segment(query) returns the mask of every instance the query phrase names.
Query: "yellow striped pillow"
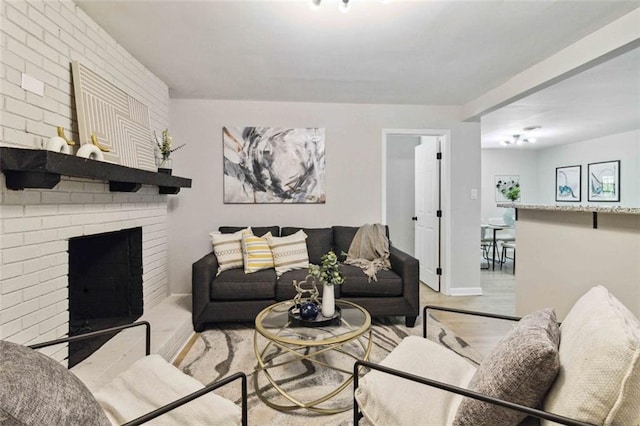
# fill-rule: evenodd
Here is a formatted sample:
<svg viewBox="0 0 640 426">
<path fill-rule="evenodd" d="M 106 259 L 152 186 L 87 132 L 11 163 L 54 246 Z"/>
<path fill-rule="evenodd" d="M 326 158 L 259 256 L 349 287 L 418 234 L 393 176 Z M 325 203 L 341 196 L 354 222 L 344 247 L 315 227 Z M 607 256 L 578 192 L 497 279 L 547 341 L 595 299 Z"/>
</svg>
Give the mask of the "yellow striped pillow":
<svg viewBox="0 0 640 426">
<path fill-rule="evenodd" d="M 242 246 L 244 261 L 244 270 L 247 274 L 256 272 L 265 269 L 274 268 L 274 263 L 273 256 L 267 240 L 267 239 L 273 235 L 269 232 L 261 237 L 246 234 L 242 236 Z"/>
</svg>

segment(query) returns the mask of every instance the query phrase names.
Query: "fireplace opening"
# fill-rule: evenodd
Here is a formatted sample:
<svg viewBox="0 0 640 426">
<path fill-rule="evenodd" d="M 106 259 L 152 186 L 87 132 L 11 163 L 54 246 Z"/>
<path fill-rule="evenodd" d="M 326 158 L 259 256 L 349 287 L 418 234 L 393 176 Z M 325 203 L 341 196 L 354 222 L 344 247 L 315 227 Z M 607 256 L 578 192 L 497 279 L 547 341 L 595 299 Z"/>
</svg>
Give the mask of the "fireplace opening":
<svg viewBox="0 0 640 426">
<path fill-rule="evenodd" d="M 124 324 L 130 324 L 139 318 L 143 312 L 142 271 L 142 227 L 119 231 L 69 239 L 69 335 L 72 336 Z M 89 339 L 69 344 L 69 353 L 68 364 L 70 368 L 85 359 L 107 342 L 113 335 Z"/>
</svg>

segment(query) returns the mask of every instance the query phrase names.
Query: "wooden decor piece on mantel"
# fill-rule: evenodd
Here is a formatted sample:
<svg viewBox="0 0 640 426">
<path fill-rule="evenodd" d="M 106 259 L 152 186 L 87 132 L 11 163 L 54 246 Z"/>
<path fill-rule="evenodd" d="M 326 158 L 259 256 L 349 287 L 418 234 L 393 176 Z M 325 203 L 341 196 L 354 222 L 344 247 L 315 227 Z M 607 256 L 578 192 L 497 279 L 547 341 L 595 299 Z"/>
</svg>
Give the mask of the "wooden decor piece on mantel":
<svg viewBox="0 0 640 426">
<path fill-rule="evenodd" d="M 103 153 L 105 161 L 129 167 L 146 170 L 156 171 L 155 159 L 151 139 L 151 133 L 148 106 L 141 102 L 75 60 L 72 64 L 73 81 L 75 96 L 80 141 L 81 145 L 92 144 L 92 136 L 99 147 L 103 147 Z"/>
</svg>

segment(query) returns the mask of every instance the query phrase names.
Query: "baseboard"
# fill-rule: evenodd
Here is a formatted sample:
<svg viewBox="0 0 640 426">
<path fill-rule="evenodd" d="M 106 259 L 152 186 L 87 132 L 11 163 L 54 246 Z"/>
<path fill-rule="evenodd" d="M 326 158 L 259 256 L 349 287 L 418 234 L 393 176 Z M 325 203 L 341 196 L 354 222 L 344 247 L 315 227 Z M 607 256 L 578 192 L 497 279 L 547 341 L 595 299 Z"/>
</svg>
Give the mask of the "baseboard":
<svg viewBox="0 0 640 426">
<path fill-rule="evenodd" d="M 450 296 L 474 296 L 483 295 L 482 288 L 480 287 L 470 287 L 466 288 L 454 288 L 450 289 Z"/>
</svg>

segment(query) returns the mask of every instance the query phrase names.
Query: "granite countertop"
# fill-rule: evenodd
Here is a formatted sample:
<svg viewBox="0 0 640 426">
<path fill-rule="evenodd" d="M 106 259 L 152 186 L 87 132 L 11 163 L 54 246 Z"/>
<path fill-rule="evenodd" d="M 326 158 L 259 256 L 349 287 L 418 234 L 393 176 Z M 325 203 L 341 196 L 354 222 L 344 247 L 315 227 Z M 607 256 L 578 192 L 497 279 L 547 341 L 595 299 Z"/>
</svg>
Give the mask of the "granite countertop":
<svg viewBox="0 0 640 426">
<path fill-rule="evenodd" d="M 632 207 L 610 206 L 585 205 L 575 204 L 538 205 L 532 204 L 500 203 L 496 206 L 506 208 L 514 208 L 526 210 L 539 210 L 573 212 L 590 212 L 616 214 L 640 214 L 640 208 Z"/>
</svg>

